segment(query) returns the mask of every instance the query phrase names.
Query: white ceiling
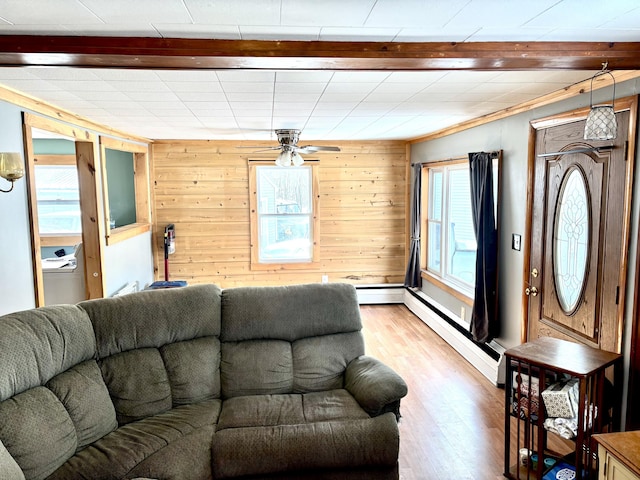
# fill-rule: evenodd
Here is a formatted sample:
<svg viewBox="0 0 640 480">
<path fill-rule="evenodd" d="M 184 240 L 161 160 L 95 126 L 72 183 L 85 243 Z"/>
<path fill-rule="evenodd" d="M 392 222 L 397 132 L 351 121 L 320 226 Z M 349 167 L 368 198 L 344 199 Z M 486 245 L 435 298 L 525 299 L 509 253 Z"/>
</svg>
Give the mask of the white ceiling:
<svg viewBox="0 0 640 480">
<path fill-rule="evenodd" d="M 152 139 L 274 139 L 274 128 L 295 128 L 303 130 L 300 141 L 320 139 L 352 140 L 413 138 L 526 101 L 589 78 L 594 72 L 581 71 L 499 72 L 464 71 L 382 72 L 230 70 L 222 71 L 168 71 L 102 69 L 74 69 L 63 67 L 0 67 L 0 83 L 114 128 Z M 544 41 L 640 41 L 640 2 L 634 0 L 195 0 L 2 0 L 0 4 L 0 34 L 75 35 L 204 38 L 247 40 L 297 40 L 415 42 Z"/>
</svg>

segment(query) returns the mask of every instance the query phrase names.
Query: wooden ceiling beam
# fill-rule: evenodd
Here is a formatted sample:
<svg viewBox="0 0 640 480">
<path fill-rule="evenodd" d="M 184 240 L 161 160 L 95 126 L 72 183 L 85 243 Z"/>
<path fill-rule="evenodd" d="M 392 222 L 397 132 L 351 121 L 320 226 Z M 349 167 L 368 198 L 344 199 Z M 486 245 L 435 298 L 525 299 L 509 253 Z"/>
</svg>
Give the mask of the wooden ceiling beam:
<svg viewBox="0 0 640 480">
<path fill-rule="evenodd" d="M 113 37 L 8 35 L 0 37 L 0 66 L 51 66 L 148 69 L 256 69 L 319 70 L 392 70 L 403 71 L 420 70 L 600 70 L 604 61 L 611 70 L 640 70 L 640 42 L 468 42 L 464 43 L 442 42 L 346 42 L 225 40 L 131 37 Z"/>
</svg>

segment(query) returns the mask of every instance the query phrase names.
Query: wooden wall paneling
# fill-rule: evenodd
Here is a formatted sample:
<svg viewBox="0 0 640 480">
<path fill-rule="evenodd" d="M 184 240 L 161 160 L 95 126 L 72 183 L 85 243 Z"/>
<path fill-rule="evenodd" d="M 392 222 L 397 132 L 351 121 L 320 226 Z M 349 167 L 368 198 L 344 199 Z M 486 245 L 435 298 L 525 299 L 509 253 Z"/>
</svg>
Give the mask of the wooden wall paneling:
<svg viewBox="0 0 640 480">
<path fill-rule="evenodd" d="M 250 265 L 250 194 L 248 158 L 256 155 L 236 148 L 243 142 L 187 141 L 159 141 L 154 143 L 152 151 L 152 176 L 154 224 L 154 259 L 159 267 L 163 261 L 162 235 L 158 233 L 168 223 L 174 223 L 176 230 L 176 253 L 170 256 L 171 279 L 187 280 L 189 284 L 212 282 L 227 287 L 242 285 L 274 285 L 321 281 L 322 275 L 328 275 L 330 281 L 370 284 L 377 283 L 403 283 L 405 266 L 407 175 L 405 142 L 340 142 L 341 152 L 313 154 L 319 159 L 319 262 L 317 268 L 301 269 L 273 269 L 252 272 Z"/>
</svg>

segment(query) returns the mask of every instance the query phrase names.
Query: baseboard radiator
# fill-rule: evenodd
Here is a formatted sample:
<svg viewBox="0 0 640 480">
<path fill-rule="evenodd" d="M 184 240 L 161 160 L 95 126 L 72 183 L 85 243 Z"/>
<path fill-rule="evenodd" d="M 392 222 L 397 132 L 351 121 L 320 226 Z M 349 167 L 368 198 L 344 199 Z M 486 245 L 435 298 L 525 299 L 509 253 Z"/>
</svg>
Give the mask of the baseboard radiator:
<svg viewBox="0 0 640 480">
<path fill-rule="evenodd" d="M 133 282 L 129 282 L 113 294 L 112 297 L 117 297 L 125 295 L 136 292 L 140 289 L 139 288 L 138 281 L 131 281 Z"/>
<path fill-rule="evenodd" d="M 494 341 L 488 344 L 479 344 L 473 341 L 469 332 L 458 322 L 454 319 L 455 315 L 431 301 L 423 292 L 410 289 L 404 289 L 404 304 L 417 316 L 462 356 L 483 375 L 495 385 L 500 386 L 504 385 L 505 365 L 504 348 Z"/>
<path fill-rule="evenodd" d="M 359 304 L 400 304 L 404 303 L 405 293 L 405 287 L 401 284 L 383 284 L 379 285 L 355 285 Z"/>
</svg>

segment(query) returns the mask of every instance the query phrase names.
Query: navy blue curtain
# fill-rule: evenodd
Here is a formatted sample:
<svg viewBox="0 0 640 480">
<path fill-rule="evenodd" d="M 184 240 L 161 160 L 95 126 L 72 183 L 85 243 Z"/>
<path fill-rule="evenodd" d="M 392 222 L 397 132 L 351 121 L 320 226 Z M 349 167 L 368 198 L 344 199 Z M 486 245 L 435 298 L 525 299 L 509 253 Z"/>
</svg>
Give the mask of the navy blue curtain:
<svg viewBox="0 0 640 480">
<path fill-rule="evenodd" d="M 420 254 L 420 229 L 421 207 L 421 184 L 422 168 L 421 164 L 415 164 L 413 170 L 413 192 L 411 206 L 410 233 L 411 237 L 410 242 L 408 263 L 404 283 L 405 287 L 421 287 Z"/>
<path fill-rule="evenodd" d="M 497 304 L 497 279 L 498 240 L 494 208 L 493 159 L 497 157 L 497 153 L 478 152 L 469 154 L 472 215 L 477 244 L 474 303 L 471 318 L 470 330 L 474 340 L 480 343 L 489 342 L 499 334 L 499 324 Z"/>
</svg>

